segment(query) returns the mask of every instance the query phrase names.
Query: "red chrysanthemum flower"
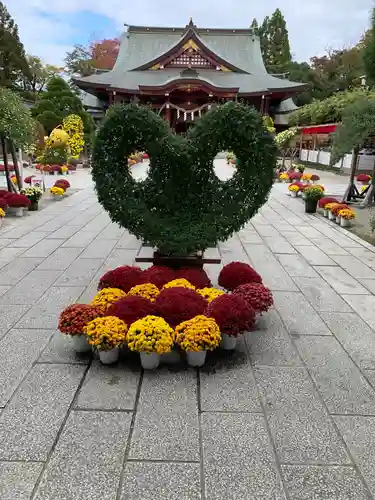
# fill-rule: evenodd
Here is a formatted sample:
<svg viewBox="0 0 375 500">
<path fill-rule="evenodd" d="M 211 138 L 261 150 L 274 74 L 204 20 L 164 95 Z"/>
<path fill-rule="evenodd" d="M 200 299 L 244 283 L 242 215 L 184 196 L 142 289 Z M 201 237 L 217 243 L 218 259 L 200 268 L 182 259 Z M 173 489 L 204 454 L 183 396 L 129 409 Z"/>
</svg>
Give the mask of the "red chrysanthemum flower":
<svg viewBox="0 0 375 500">
<path fill-rule="evenodd" d="M 5 210 L 7 207 L 8 206 L 7 203 L 6 199 L 2 198 L 0 198 L 0 208 Z"/>
<path fill-rule="evenodd" d="M 241 285 L 234 290 L 234 295 L 242 297 L 253 310 L 257 312 L 264 312 L 268 310 L 273 304 L 273 297 L 271 292 L 269 289 L 258 283 L 246 283 L 248 284 Z"/>
<path fill-rule="evenodd" d="M 311 181 L 316 181 L 320 180 L 320 176 L 316 174 L 312 174 L 311 179 Z"/>
<path fill-rule="evenodd" d="M 298 179 L 298 180 L 301 179 L 301 178 L 303 174 L 300 172 L 291 172 L 289 175 L 289 179 L 291 180 Z"/>
<path fill-rule="evenodd" d="M 252 329 L 255 319 L 255 312 L 240 295 L 226 294 L 213 300 L 208 306 L 206 313 L 207 316 L 214 318 L 218 325 L 222 334 L 226 334 L 232 336 L 237 336 L 244 332 Z"/>
<path fill-rule="evenodd" d="M 241 262 L 232 262 L 224 266 L 219 275 L 218 281 L 219 285 L 227 290 L 231 290 L 232 291 L 239 286 L 246 283 L 262 283 L 262 279 L 260 275 L 249 265 L 245 263 Z"/>
<path fill-rule="evenodd" d="M 65 192 L 69 187 L 70 189 L 70 184 L 67 180 L 63 179 L 59 179 L 61 180 L 56 181 L 54 185 L 54 186 L 62 188 Z"/>
<path fill-rule="evenodd" d="M 103 316 L 104 312 L 102 307 L 83 304 L 73 304 L 65 309 L 60 315 L 58 328 L 62 333 L 72 335 L 81 335 L 84 327 L 91 321 L 98 317 Z"/>
<path fill-rule="evenodd" d="M 154 303 L 156 310 L 155 314 L 162 317 L 173 327 L 196 316 L 203 314 L 207 306 L 207 301 L 194 290 L 181 287 L 173 287 L 171 288 L 163 289 L 157 297 Z"/>
<path fill-rule="evenodd" d="M 356 180 L 359 182 L 369 182 L 371 179 L 370 175 L 365 174 L 361 173 L 362 174 L 357 175 Z"/>
<path fill-rule="evenodd" d="M 152 283 L 160 289 L 167 283 L 175 279 L 176 277 L 176 272 L 172 269 L 166 266 L 153 265 L 147 269 L 142 272 L 142 282 L 147 283 Z"/>
<path fill-rule="evenodd" d="M 199 289 L 206 288 L 210 288 L 212 285 L 210 280 L 206 272 L 202 268 L 198 268 L 184 267 L 185 268 L 180 268 L 177 272 L 176 278 L 179 279 L 184 278 L 197 288 Z"/>
<path fill-rule="evenodd" d="M 0 189 L 0 198 L 2 198 L 7 195 L 11 194 L 13 194 L 8 191 L 9 190 Z"/>
<path fill-rule="evenodd" d="M 324 208 L 325 205 L 329 203 L 339 203 L 337 199 L 332 197 L 322 197 L 318 202 L 318 207 L 320 208 Z"/>
<path fill-rule="evenodd" d="M 139 267 L 135 266 L 121 266 L 104 274 L 100 279 L 98 287 L 98 291 L 104 288 L 118 288 L 122 290 L 127 293 L 132 287 L 137 285 L 143 283 L 142 276 L 142 271 Z"/>
<path fill-rule="evenodd" d="M 32 175 L 24 178 L 24 182 L 27 184 L 31 184 L 32 177 L 33 178 L 36 176 Z"/>
<path fill-rule="evenodd" d="M 25 196 L 21 194 L 17 194 L 15 193 L 8 196 L 6 196 L 6 200 L 9 207 L 16 207 L 14 208 L 26 207 L 30 205 L 31 201 Z"/>
<path fill-rule="evenodd" d="M 143 297 L 139 296 L 126 296 L 116 302 L 107 309 L 106 314 L 108 316 L 115 316 L 124 321 L 129 327 L 134 322 L 148 315 L 153 315 L 155 311 L 155 308 L 151 302 L 147 299 Z"/>
</svg>

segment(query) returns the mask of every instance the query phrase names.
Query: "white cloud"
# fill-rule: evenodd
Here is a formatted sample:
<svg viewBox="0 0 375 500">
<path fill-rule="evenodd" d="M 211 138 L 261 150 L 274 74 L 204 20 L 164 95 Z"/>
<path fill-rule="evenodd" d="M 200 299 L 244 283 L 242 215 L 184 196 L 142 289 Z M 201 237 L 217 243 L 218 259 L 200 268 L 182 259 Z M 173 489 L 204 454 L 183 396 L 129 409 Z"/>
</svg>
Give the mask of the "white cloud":
<svg viewBox="0 0 375 500">
<path fill-rule="evenodd" d="M 7 0 L 7 6 L 20 28 L 20 33 L 27 51 L 41 56 L 51 63 L 61 63 L 64 54 L 71 46 L 73 30 L 65 20 L 67 14 L 89 11 L 111 18 L 120 30 L 123 23 L 143 25 L 171 25 L 184 26 L 192 15 L 196 24 L 200 26 L 233 27 L 248 27 L 255 16 L 259 21 L 279 7 L 285 15 L 290 35 L 292 52 L 298 60 L 306 60 L 310 57 L 322 54 L 327 48 L 340 48 L 356 43 L 369 24 L 370 11 L 372 7 L 372 0 L 359 0 L 355 3 L 350 0 L 317 0 L 298 5 L 292 0 L 270 0 L 266 2 L 258 3 L 241 0 L 219 3 L 214 0 L 193 0 L 185 3 L 168 0 L 138 0 L 134 2 L 127 0 L 79 0 L 63 0 L 59 2 L 48 0 Z M 87 40 L 93 31 L 92 26 L 82 24 L 81 31 L 87 34 Z M 45 13 L 53 17 L 43 17 L 40 13 Z"/>
</svg>

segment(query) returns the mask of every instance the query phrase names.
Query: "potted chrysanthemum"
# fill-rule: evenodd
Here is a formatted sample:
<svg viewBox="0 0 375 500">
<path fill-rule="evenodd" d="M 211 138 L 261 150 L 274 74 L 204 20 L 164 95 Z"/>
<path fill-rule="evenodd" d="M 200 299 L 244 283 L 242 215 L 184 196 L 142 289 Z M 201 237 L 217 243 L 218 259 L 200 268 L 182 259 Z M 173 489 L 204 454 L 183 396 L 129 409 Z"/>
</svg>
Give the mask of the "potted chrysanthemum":
<svg viewBox="0 0 375 500">
<path fill-rule="evenodd" d="M 316 213 L 318 201 L 323 197 L 323 193 L 322 189 L 316 186 L 310 186 L 304 190 L 305 198 L 305 212 L 308 213 Z"/>
<path fill-rule="evenodd" d="M 174 332 L 170 325 L 162 318 L 154 315 L 149 315 L 134 322 L 130 327 L 127 336 L 128 346 L 131 351 L 139 352 L 142 366 L 145 369 L 154 369 L 158 367 L 160 362 L 160 355 L 171 351 L 174 343 Z"/>
<path fill-rule="evenodd" d="M 100 360 L 104 364 L 111 364 L 117 362 L 119 355 L 119 348 L 125 344 L 126 340 L 126 335 L 128 328 L 125 322 L 114 316 L 107 316 L 97 318 L 90 322 L 85 326 L 83 331 L 87 338 L 89 344 L 93 347 L 98 350 Z"/>
<path fill-rule="evenodd" d="M 21 194 L 25 195 L 30 201 L 30 204 L 28 208 L 29 211 L 37 211 L 38 209 L 38 203 L 41 198 L 43 194 L 43 190 L 41 188 L 32 186 L 33 187 L 29 187 L 21 189 Z"/>
<path fill-rule="evenodd" d="M 103 308 L 85 304 L 74 304 L 63 310 L 60 315 L 58 328 L 62 334 L 70 335 L 75 351 L 80 353 L 84 352 L 91 351 L 91 346 L 88 344 L 86 336 L 84 334 L 84 327 L 93 320 L 103 315 Z"/>
<path fill-rule="evenodd" d="M 221 339 L 220 329 L 215 320 L 215 319 L 203 315 L 199 315 L 176 326 L 176 342 L 179 347 L 186 352 L 188 363 L 191 366 L 202 366 L 205 361 L 207 351 L 212 350 L 218 347 Z"/>
<path fill-rule="evenodd" d="M 355 219 L 356 215 L 354 211 L 348 208 L 347 209 L 343 209 L 338 212 L 340 219 L 340 223 L 341 227 L 350 227 L 351 223 L 351 221 Z"/>
<path fill-rule="evenodd" d="M 4 219 L 6 214 L 5 213 L 4 209 L 0 207 L 0 228 L 2 225 L 3 219 Z"/>
<path fill-rule="evenodd" d="M 300 187 L 295 183 L 288 185 L 289 194 L 290 192 L 291 197 L 296 198 L 299 191 L 300 191 Z"/>
<path fill-rule="evenodd" d="M 63 199 L 65 192 L 66 191 L 62 188 L 55 186 L 53 186 L 50 190 L 50 192 L 52 195 L 54 199 L 58 201 Z"/>
</svg>

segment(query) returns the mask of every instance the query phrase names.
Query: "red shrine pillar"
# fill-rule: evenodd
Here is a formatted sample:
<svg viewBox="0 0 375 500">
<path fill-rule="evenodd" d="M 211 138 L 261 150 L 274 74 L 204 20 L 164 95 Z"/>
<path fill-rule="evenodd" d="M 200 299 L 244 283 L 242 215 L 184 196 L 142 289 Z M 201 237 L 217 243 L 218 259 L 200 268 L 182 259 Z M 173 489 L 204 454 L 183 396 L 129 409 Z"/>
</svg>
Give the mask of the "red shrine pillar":
<svg viewBox="0 0 375 500">
<path fill-rule="evenodd" d="M 165 110 L 165 114 L 164 116 L 166 120 L 170 125 L 171 123 L 171 109 L 169 105 L 167 103 Z"/>
</svg>

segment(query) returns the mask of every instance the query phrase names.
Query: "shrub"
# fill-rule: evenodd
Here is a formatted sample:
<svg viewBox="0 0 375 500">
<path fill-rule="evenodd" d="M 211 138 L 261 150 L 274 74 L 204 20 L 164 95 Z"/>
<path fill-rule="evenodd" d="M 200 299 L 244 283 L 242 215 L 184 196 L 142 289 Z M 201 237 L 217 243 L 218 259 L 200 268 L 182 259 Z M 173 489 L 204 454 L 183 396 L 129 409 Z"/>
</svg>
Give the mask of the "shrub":
<svg viewBox="0 0 375 500">
<path fill-rule="evenodd" d="M 211 282 L 207 274 L 203 269 L 197 268 L 180 268 L 177 272 L 177 278 L 184 278 L 196 288 L 208 288 L 212 286 Z"/>
<path fill-rule="evenodd" d="M 248 283 L 240 286 L 234 290 L 234 295 L 237 295 L 243 298 L 246 302 L 254 311 L 259 312 L 266 312 L 273 304 L 273 297 L 271 292 L 269 289 L 258 283 Z"/>
<path fill-rule="evenodd" d="M 262 278 L 249 264 L 241 262 L 232 262 L 224 266 L 219 275 L 218 281 L 219 285 L 227 290 L 231 290 L 232 291 L 239 286 L 246 283 L 262 283 Z"/>
<path fill-rule="evenodd" d="M 62 333 L 72 335 L 81 335 L 85 326 L 91 321 L 98 317 L 103 316 L 103 308 L 85 304 L 73 304 L 62 311 L 59 320 L 58 328 Z"/>
<path fill-rule="evenodd" d="M 328 196 L 321 198 L 318 202 L 318 206 L 319 208 L 323 208 L 329 203 L 338 203 L 337 199 L 332 197 L 326 197 Z"/>
<path fill-rule="evenodd" d="M 179 324 L 185 321 L 203 313 L 207 306 L 207 301 L 195 291 L 188 288 L 176 287 L 161 290 L 155 301 L 156 311 L 158 315 L 162 316 L 172 327 L 176 327 Z"/>
<path fill-rule="evenodd" d="M 98 290 L 105 288 L 117 288 L 127 292 L 133 287 L 143 282 L 142 279 L 142 271 L 139 267 L 133 266 L 121 266 L 113 270 L 107 272 L 101 277 L 99 281 Z"/>
<path fill-rule="evenodd" d="M 208 306 L 206 314 L 210 317 L 214 318 L 220 329 L 221 333 L 233 336 L 237 336 L 253 327 L 255 319 L 255 312 L 241 296 L 232 294 L 225 294 L 212 301 Z"/>
<path fill-rule="evenodd" d="M 131 233 L 166 254 L 184 255 L 215 246 L 218 241 L 225 240 L 247 222 L 266 201 L 273 182 L 273 174 L 277 159 L 277 149 L 272 136 L 265 131 L 260 114 L 254 108 L 235 102 L 228 102 L 213 108 L 201 118 L 195 121 L 186 138 L 173 134 L 165 121 L 147 107 L 134 104 L 112 107 L 96 136 L 92 162 L 93 174 L 99 201 L 110 214 L 113 221 L 128 229 Z M 152 164 L 145 182 L 135 182 L 128 169 L 124 169 L 125 161 L 138 147 L 146 147 L 152 159 Z M 235 174 L 230 181 L 220 179 L 214 175 L 212 162 L 218 151 L 232 150 L 239 161 Z"/>
<path fill-rule="evenodd" d="M 7 203 L 9 207 L 13 207 L 17 208 L 26 207 L 30 205 L 31 203 L 29 199 L 24 195 L 20 194 L 10 194 L 12 195 L 6 197 Z"/>
<path fill-rule="evenodd" d="M 172 269 L 166 266 L 153 265 L 147 269 L 142 272 L 142 281 L 146 283 L 152 283 L 160 289 L 166 284 L 176 278 L 176 272 Z"/>
<path fill-rule="evenodd" d="M 124 321 L 129 326 L 136 321 L 146 316 L 154 313 L 154 308 L 151 302 L 147 299 L 143 297 L 139 296 L 126 296 L 116 302 L 110 306 L 106 312 L 107 315 L 111 316 L 115 316 Z"/>
</svg>

